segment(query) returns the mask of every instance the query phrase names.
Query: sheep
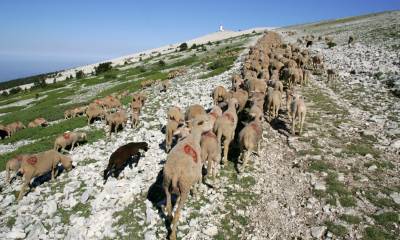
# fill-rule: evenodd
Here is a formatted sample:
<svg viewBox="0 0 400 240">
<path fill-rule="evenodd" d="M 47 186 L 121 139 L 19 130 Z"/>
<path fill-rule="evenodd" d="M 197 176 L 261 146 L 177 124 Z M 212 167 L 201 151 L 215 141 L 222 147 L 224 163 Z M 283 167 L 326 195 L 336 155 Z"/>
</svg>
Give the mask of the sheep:
<svg viewBox="0 0 400 240">
<path fill-rule="evenodd" d="M 204 107 L 198 104 L 195 104 L 188 107 L 185 113 L 185 121 L 188 121 L 200 115 L 205 115 L 206 113 Z"/>
<path fill-rule="evenodd" d="M 253 92 L 251 99 L 249 101 L 253 104 L 251 105 L 255 105 L 257 106 L 261 109 L 263 109 L 265 98 L 265 97 L 264 93 L 256 92 L 254 94 Z"/>
<path fill-rule="evenodd" d="M 296 118 L 298 118 L 300 127 L 299 135 L 301 135 L 302 134 L 303 126 L 305 120 L 306 112 L 306 107 L 304 102 L 304 98 L 300 96 L 294 95 L 291 103 L 290 108 L 292 124 L 292 134 L 295 135 L 295 122 Z"/>
<path fill-rule="evenodd" d="M 265 94 L 267 86 L 266 87 L 266 82 L 262 80 L 256 79 L 251 79 L 246 82 L 247 92 L 248 90 L 249 95 L 254 92 L 260 92 Z"/>
<path fill-rule="evenodd" d="M 211 95 L 212 95 L 214 105 L 216 105 L 220 102 L 222 102 L 226 100 L 227 94 L 227 90 L 222 86 L 217 86 L 213 91 Z"/>
<path fill-rule="evenodd" d="M 338 74 L 337 73 L 334 69 L 328 69 L 327 71 L 328 79 L 327 77 L 328 82 L 334 82 L 337 78 Z"/>
<path fill-rule="evenodd" d="M 27 158 L 22 160 L 20 171 L 23 175 L 24 181 L 22 186 L 18 197 L 18 201 L 22 199 L 26 191 L 26 189 L 29 185 L 31 179 L 42 175 L 50 171 L 51 171 L 51 178 L 53 182 L 55 175 L 55 171 L 57 167 L 58 163 L 62 163 L 63 167 L 69 172 L 72 168 L 72 161 L 70 157 L 61 154 L 54 150 L 49 150 L 47 151 L 31 155 Z"/>
<path fill-rule="evenodd" d="M 228 94 L 227 102 L 229 102 L 230 99 L 235 98 L 238 102 L 239 106 L 238 111 L 239 112 L 243 111 L 247 103 L 249 95 L 248 92 L 242 89 L 237 89 L 239 90 L 232 92 L 231 90 Z"/>
<path fill-rule="evenodd" d="M 319 67 L 324 68 L 323 64 L 323 60 L 321 59 L 323 59 L 321 55 L 316 55 L 312 57 L 312 61 L 314 69 L 317 69 Z"/>
<path fill-rule="evenodd" d="M 238 89 L 243 88 L 244 84 L 243 78 L 242 80 L 240 76 L 241 75 L 235 74 L 232 77 L 232 89 L 233 91 L 237 91 Z"/>
<path fill-rule="evenodd" d="M 90 106 L 89 107 L 86 111 L 87 118 L 88 120 L 88 124 L 90 124 L 92 120 L 93 119 L 98 118 L 102 119 L 104 118 L 106 114 L 104 110 L 101 108 L 97 106 L 92 106 L 94 105 Z"/>
<path fill-rule="evenodd" d="M 120 127 L 124 128 L 128 119 L 125 110 L 121 110 L 117 112 L 112 114 L 107 115 L 106 119 L 106 123 L 110 126 L 109 136 L 111 136 L 111 134 L 113 129 L 113 127 L 116 134 L 119 128 Z"/>
<path fill-rule="evenodd" d="M 131 118 L 132 116 L 132 121 L 131 125 L 132 129 L 133 127 L 137 127 L 139 123 L 139 119 L 140 117 L 138 112 L 136 111 L 132 111 Z"/>
<path fill-rule="evenodd" d="M 304 85 L 307 85 L 309 82 L 311 78 L 311 72 L 308 70 L 303 70 L 303 81 Z"/>
<path fill-rule="evenodd" d="M 182 124 L 174 119 L 168 119 L 168 121 L 166 127 L 166 151 L 167 153 L 170 151 L 172 143 L 173 143 L 173 138 L 177 130 Z"/>
<path fill-rule="evenodd" d="M 258 153 L 258 144 L 262 137 L 262 131 L 263 131 L 261 123 L 262 115 L 257 115 L 257 112 L 260 113 L 262 109 L 254 109 L 253 114 L 254 120 L 247 125 L 240 131 L 239 136 L 239 141 L 240 149 L 241 153 L 240 158 L 242 162 L 242 171 L 244 170 L 246 166 L 251 153 L 254 152 Z M 257 108 L 259 107 L 254 107 Z"/>
<path fill-rule="evenodd" d="M 18 121 L 14 122 L 13 122 L 7 125 L 3 128 L 8 131 L 9 136 L 11 136 L 15 133 L 21 130 L 26 128 L 24 124 L 22 122 Z"/>
<path fill-rule="evenodd" d="M 73 117 L 74 113 L 73 109 L 67 109 L 69 110 L 65 110 L 64 113 L 64 119 L 68 119 Z"/>
<path fill-rule="evenodd" d="M 292 117 L 291 111 L 291 107 L 290 107 L 293 100 L 294 91 L 289 89 L 287 89 L 286 92 L 286 107 L 289 119 L 293 118 Z"/>
<path fill-rule="evenodd" d="M 145 142 L 131 142 L 127 144 L 120 147 L 111 154 L 108 164 L 106 168 L 103 172 L 103 174 L 104 184 L 105 184 L 109 176 L 112 175 L 117 179 L 119 175 L 127 163 L 132 164 L 129 162 L 131 158 L 138 154 L 140 154 L 140 150 L 147 152 L 149 148 L 147 143 Z M 136 162 L 136 167 L 138 163 L 139 162 Z"/>
<path fill-rule="evenodd" d="M 167 113 L 167 119 L 174 120 L 178 122 L 182 122 L 184 121 L 184 117 L 182 112 L 180 108 L 176 106 L 171 106 L 173 107 L 170 107 Z"/>
<path fill-rule="evenodd" d="M 268 92 L 267 99 L 268 97 L 267 106 L 267 110 L 269 111 L 269 115 L 274 119 L 279 116 L 278 115 L 278 114 L 281 104 L 282 95 L 280 91 L 278 90 L 269 90 Z"/>
<path fill-rule="evenodd" d="M 235 98 L 231 98 L 229 101 L 228 105 L 228 109 L 222 114 L 222 116 L 217 119 L 214 126 L 214 133 L 216 133 L 218 141 L 218 144 L 221 145 L 221 141 L 223 135 L 224 138 L 224 151 L 223 164 L 226 165 L 228 160 L 228 156 L 229 146 L 232 140 L 234 139 L 235 131 L 237 125 L 238 117 L 236 111 L 239 105 L 238 100 Z"/>
<path fill-rule="evenodd" d="M 209 130 L 206 123 L 208 117 L 201 115 L 192 120 L 192 127 L 191 134 L 177 144 L 168 155 L 163 171 L 163 188 L 166 195 L 166 204 L 165 211 L 169 219 L 172 219 L 170 239 L 175 240 L 176 236 L 177 225 L 180 217 L 180 213 L 183 206 L 188 197 L 190 189 L 197 183 L 200 183 L 202 176 L 202 161 L 200 141 L 202 133 Z M 172 214 L 171 193 L 179 194 L 179 202 L 173 217 Z M 195 187 L 192 192 L 196 195 Z"/>
<path fill-rule="evenodd" d="M 28 155 L 19 155 L 7 161 L 5 169 L 6 171 L 6 182 L 10 183 L 11 185 L 12 178 L 10 178 L 10 173 L 11 171 L 16 173 L 19 171 L 21 164 L 22 160 L 27 158 Z"/>
<path fill-rule="evenodd" d="M 211 131 L 209 131 L 202 134 L 201 139 L 200 146 L 201 144 L 201 156 L 204 164 L 208 163 L 207 164 L 207 174 L 205 178 L 210 174 L 213 178 L 214 181 L 217 173 L 217 165 L 220 163 L 221 159 L 221 147 L 218 143 L 217 136 Z"/>
<path fill-rule="evenodd" d="M 213 106 L 213 107 L 209 113 L 208 114 L 209 118 L 209 122 L 212 129 L 213 128 L 216 120 L 218 120 L 216 119 L 222 115 L 222 111 L 220 107 L 218 106 Z"/>
<path fill-rule="evenodd" d="M 35 119 L 28 124 L 28 128 L 34 128 L 40 126 L 44 127 L 48 126 L 48 122 L 43 118 L 37 118 Z"/>
<path fill-rule="evenodd" d="M 79 144 L 79 142 L 86 141 L 87 139 L 87 134 L 83 132 L 67 132 L 57 137 L 54 144 L 54 150 L 57 151 L 61 148 L 61 151 L 64 152 L 66 147 L 69 146 L 71 146 L 71 151 L 73 151 L 75 144 Z"/>
<path fill-rule="evenodd" d="M 107 96 L 104 101 L 103 106 L 107 109 L 115 109 L 120 108 L 122 104 L 121 103 L 118 99 L 112 96 Z"/>
</svg>

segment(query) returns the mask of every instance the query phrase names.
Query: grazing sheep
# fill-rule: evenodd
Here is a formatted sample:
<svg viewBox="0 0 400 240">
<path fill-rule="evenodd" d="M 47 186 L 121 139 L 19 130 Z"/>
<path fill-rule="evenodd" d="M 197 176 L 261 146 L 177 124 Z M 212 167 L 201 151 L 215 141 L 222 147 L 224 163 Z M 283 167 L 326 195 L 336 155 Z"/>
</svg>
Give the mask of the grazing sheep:
<svg viewBox="0 0 400 240">
<path fill-rule="evenodd" d="M 91 107 L 90 105 L 86 111 L 86 113 L 88 120 L 88 124 L 90 124 L 93 119 L 98 118 L 103 119 L 105 117 L 106 113 L 103 109 L 97 106 L 93 106 L 93 104 Z"/>
<path fill-rule="evenodd" d="M 121 110 L 117 112 L 107 115 L 106 120 L 106 125 L 107 123 L 110 127 L 109 136 L 111 136 L 113 128 L 116 134 L 117 132 L 120 127 L 124 128 L 126 124 L 128 118 L 126 113 L 125 110 Z"/>
<path fill-rule="evenodd" d="M 6 125 L 5 129 L 8 130 L 9 136 L 11 136 L 17 132 L 25 128 L 26 128 L 24 124 L 22 122 L 18 121 L 11 123 L 7 125 Z"/>
<path fill-rule="evenodd" d="M 67 146 L 71 146 L 71 151 L 73 151 L 75 144 L 79 144 L 79 142 L 86 141 L 87 139 L 87 134 L 83 132 L 67 132 L 57 137 L 54 144 L 54 150 L 57 151 L 61 148 L 62 153 L 63 152 Z"/>
<path fill-rule="evenodd" d="M 240 158 L 243 164 L 242 167 L 242 172 L 244 170 L 246 166 L 251 153 L 254 152 L 258 153 L 258 144 L 262 137 L 262 131 L 263 131 L 261 123 L 262 115 L 260 116 L 254 115 L 254 120 L 251 122 L 240 131 L 239 136 L 239 141 L 241 153 Z M 254 110 L 255 114 L 257 112 L 261 112 L 261 109 L 258 110 L 260 111 Z"/>
<path fill-rule="evenodd" d="M 185 121 L 188 121 L 195 118 L 200 115 L 205 115 L 206 113 L 204 107 L 198 104 L 195 104 L 188 107 L 185 113 Z"/>
<path fill-rule="evenodd" d="M 223 164 L 226 165 L 228 161 L 228 156 L 229 146 L 232 140 L 234 139 L 235 131 L 237 124 L 238 118 L 236 110 L 239 106 L 238 101 L 236 98 L 231 98 L 229 101 L 228 105 L 228 109 L 223 113 L 221 117 L 219 117 L 215 123 L 214 128 L 214 132 L 216 133 L 219 145 L 221 145 L 221 140 L 223 136 L 224 138 L 224 153 Z"/>
<path fill-rule="evenodd" d="M 233 91 L 237 91 L 238 89 L 243 88 L 244 84 L 244 80 L 239 76 L 241 75 L 235 74 L 232 77 L 232 89 Z"/>
<path fill-rule="evenodd" d="M 37 118 L 35 119 L 28 124 L 28 128 L 34 128 L 40 126 L 44 127 L 48 126 L 48 125 L 47 121 L 43 118 Z"/>
<path fill-rule="evenodd" d="M 6 182 L 7 182 L 11 184 L 12 178 L 10 178 L 10 173 L 11 171 L 15 173 L 17 173 L 20 168 L 22 160 L 27 158 L 29 156 L 27 155 L 19 155 L 7 161 L 5 169 L 6 171 Z"/>
<path fill-rule="evenodd" d="M 312 57 L 312 61 L 314 69 L 317 69 L 319 67 L 323 69 L 324 68 L 323 64 L 323 60 L 321 59 L 323 59 L 321 55 L 316 55 Z"/>
<path fill-rule="evenodd" d="M 72 118 L 74 114 L 74 113 L 73 109 L 67 109 L 69 110 L 65 110 L 64 113 L 64 118 L 67 119 Z"/>
<path fill-rule="evenodd" d="M 29 185 L 31 179 L 42 175 L 50 171 L 51 171 L 51 179 L 54 180 L 55 174 L 55 170 L 57 169 L 57 165 L 61 162 L 64 168 L 68 171 L 72 169 L 72 161 L 70 157 L 61 154 L 54 150 L 49 150 L 47 151 L 31 155 L 27 158 L 22 160 L 20 171 L 23 175 L 24 181 L 17 200 L 21 200 L 25 193 L 26 189 Z"/>
<path fill-rule="evenodd" d="M 226 100 L 227 94 L 227 90 L 222 86 L 218 86 L 213 90 L 212 94 L 212 98 L 213 98 L 214 105 L 218 105 L 219 102 L 222 102 Z"/>
<path fill-rule="evenodd" d="M 296 117 L 299 121 L 300 128 L 299 135 L 301 135 L 302 134 L 303 126 L 305 120 L 306 112 L 306 108 L 303 97 L 298 96 L 294 95 L 290 107 L 291 116 L 292 124 L 292 133 L 294 136 L 295 132 L 295 123 Z"/>
<path fill-rule="evenodd" d="M 170 239 L 175 240 L 176 236 L 177 225 L 180 217 L 180 213 L 183 206 L 188 197 L 190 190 L 196 183 L 200 183 L 202 176 L 202 167 L 203 163 L 202 161 L 200 141 L 202 133 L 208 130 L 205 116 L 198 116 L 198 118 L 194 119 L 193 118 L 191 134 L 177 144 L 168 155 L 163 171 L 163 188 L 166 195 L 166 206 L 165 210 L 169 219 L 172 219 Z M 172 214 L 171 193 L 179 194 L 179 202 L 173 217 Z M 195 187 L 192 192 L 196 195 Z"/>
<path fill-rule="evenodd" d="M 211 129 L 213 129 L 215 122 L 218 118 L 219 117 L 222 115 L 222 111 L 220 107 L 216 105 L 217 106 L 213 106 L 213 107 L 209 113 L 208 112 L 210 127 L 211 125 Z"/>
<path fill-rule="evenodd" d="M 126 165 L 127 164 L 132 164 L 128 162 L 136 155 L 140 154 L 140 150 L 147 152 L 149 148 L 147 143 L 145 142 L 131 142 L 127 144 L 120 147 L 112 153 L 109 159 L 109 162 L 106 169 L 104 170 L 103 174 L 104 184 L 105 184 L 109 176 L 112 175 L 117 179 L 119 175 Z M 138 163 L 139 162 L 136 162 L 136 167 Z"/>
<path fill-rule="evenodd" d="M 290 108 L 293 99 L 294 91 L 294 90 L 287 89 L 286 92 L 286 107 L 289 119 L 291 119 L 292 118 L 291 107 Z"/>
<path fill-rule="evenodd" d="M 279 80 L 273 82 L 272 87 L 275 89 L 273 90 L 277 90 L 281 92 L 282 95 L 283 93 L 283 83 Z"/>
</svg>

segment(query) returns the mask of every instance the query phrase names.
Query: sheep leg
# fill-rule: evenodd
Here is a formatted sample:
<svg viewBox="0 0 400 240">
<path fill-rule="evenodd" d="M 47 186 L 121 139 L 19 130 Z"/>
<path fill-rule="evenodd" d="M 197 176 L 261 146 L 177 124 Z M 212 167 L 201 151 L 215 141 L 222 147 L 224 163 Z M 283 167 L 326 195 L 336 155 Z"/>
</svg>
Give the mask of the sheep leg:
<svg viewBox="0 0 400 240">
<path fill-rule="evenodd" d="M 226 136 L 224 140 L 224 153 L 223 162 L 223 166 L 226 166 L 228 161 L 228 154 L 230 141 L 230 137 L 228 137 Z"/>
<path fill-rule="evenodd" d="M 6 166 L 6 182 L 11 183 L 10 176 L 10 170 L 8 166 Z"/>
<path fill-rule="evenodd" d="M 295 121 L 296 115 L 295 117 L 296 113 L 291 113 L 293 114 L 292 117 L 292 134 L 295 135 Z"/>
<path fill-rule="evenodd" d="M 170 218 L 172 218 L 172 210 L 171 197 L 171 193 L 169 192 L 169 188 L 168 186 L 164 186 L 164 190 L 166 197 L 166 203 L 165 212 L 167 212 L 167 216 Z"/>
<path fill-rule="evenodd" d="M 26 188 L 27 188 L 32 177 L 32 173 L 25 172 L 24 175 L 24 182 L 22 186 L 17 200 L 18 200 L 18 201 L 22 199 L 22 198 L 26 192 Z"/>
<path fill-rule="evenodd" d="M 176 210 L 171 224 L 172 224 L 171 233 L 169 238 L 171 239 L 169 240 L 176 240 L 176 236 L 177 224 L 179 220 L 180 216 L 180 212 L 184 204 L 187 199 L 189 192 L 187 189 L 184 189 L 181 194 L 179 201 L 178 206 Z"/>
<path fill-rule="evenodd" d="M 75 141 L 73 141 L 71 145 L 71 151 L 73 151 L 75 143 Z"/>
</svg>

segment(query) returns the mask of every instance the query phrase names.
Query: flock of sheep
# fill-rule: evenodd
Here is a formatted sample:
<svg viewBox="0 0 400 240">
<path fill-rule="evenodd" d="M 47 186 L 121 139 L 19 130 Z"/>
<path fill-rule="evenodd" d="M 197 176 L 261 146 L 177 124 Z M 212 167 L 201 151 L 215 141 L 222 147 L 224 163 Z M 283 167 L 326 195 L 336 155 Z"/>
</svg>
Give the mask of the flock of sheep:
<svg viewBox="0 0 400 240">
<path fill-rule="evenodd" d="M 166 197 L 166 208 L 167 218 L 171 225 L 170 239 L 176 239 L 176 232 L 181 210 L 191 190 L 196 194 L 196 189 L 209 174 L 215 179 L 219 164 L 227 165 L 230 148 L 234 145 L 239 148 L 241 153 L 236 165 L 239 172 L 245 171 L 251 154 L 258 152 L 260 139 L 264 138 L 262 124 L 265 118 L 269 121 L 274 121 L 283 105 L 283 95 L 286 94 L 286 110 L 292 125 L 292 134 L 295 134 L 296 121 L 299 121 L 299 134 L 302 134 L 306 113 L 306 106 L 303 98 L 295 90 L 296 85 L 304 85 L 309 81 L 312 69 L 323 68 L 322 57 L 317 55 L 311 57 L 307 49 L 302 49 L 296 44 L 288 44 L 283 42 L 279 34 L 272 32 L 267 32 L 250 50 L 245 60 L 241 73 L 232 76 L 232 89 L 228 90 L 221 86 L 216 86 L 211 95 L 214 102 L 212 109 L 207 110 L 202 106 L 197 104 L 189 106 L 185 112 L 177 106 L 170 107 L 167 114 L 165 149 L 168 154 L 163 171 L 163 187 Z M 75 145 L 87 139 L 86 133 L 80 132 L 66 132 L 55 139 L 54 149 L 36 154 L 29 154 L 17 156 L 7 162 L 7 180 L 11 181 L 9 171 L 15 171 L 24 176 L 24 182 L 18 200 L 23 197 L 31 179 L 50 171 L 53 180 L 60 162 L 66 170 L 72 169 L 72 159 L 58 152 L 59 148 L 63 152 L 68 145 L 72 151 Z M 120 99 L 130 93 L 125 91 L 117 96 L 109 96 L 96 100 L 85 107 L 79 107 L 65 111 L 65 118 L 75 117 L 79 115 L 87 115 L 88 125 L 96 118 L 104 119 L 109 128 L 109 134 L 127 125 L 128 114 L 122 107 Z M 147 151 L 149 146 L 144 142 L 132 143 L 122 146 L 111 155 L 108 166 L 104 172 L 104 181 L 111 175 L 117 177 L 129 160 L 140 155 L 140 150 Z M 140 92 L 133 95 L 130 107 L 132 127 L 138 127 L 141 110 L 147 100 L 144 92 Z M 179 196 L 175 213 L 172 215 L 171 193 Z M 14 132 L 23 127 L 14 122 L 9 128 Z M 169 84 L 166 80 L 162 85 L 162 91 L 167 91 Z M 202 172 L 203 164 L 208 170 L 204 177 Z M 178 70 L 174 76 L 181 74 Z"/>
</svg>

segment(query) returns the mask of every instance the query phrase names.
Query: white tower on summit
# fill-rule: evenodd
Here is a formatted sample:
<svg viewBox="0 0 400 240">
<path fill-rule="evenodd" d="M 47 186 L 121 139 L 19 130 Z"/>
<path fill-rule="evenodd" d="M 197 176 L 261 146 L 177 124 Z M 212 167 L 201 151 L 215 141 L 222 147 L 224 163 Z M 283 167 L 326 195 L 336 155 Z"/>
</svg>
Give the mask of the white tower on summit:
<svg viewBox="0 0 400 240">
<path fill-rule="evenodd" d="M 222 32 L 224 31 L 224 29 L 222 25 L 219 26 L 219 31 Z"/>
</svg>

